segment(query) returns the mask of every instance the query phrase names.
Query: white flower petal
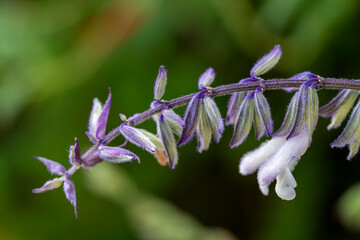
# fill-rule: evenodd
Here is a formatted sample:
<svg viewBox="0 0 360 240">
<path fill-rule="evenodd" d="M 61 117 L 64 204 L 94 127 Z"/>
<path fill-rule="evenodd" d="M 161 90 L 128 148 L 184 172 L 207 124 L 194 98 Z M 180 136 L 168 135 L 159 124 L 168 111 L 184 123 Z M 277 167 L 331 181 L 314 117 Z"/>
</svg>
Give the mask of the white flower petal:
<svg viewBox="0 0 360 240">
<path fill-rule="evenodd" d="M 287 140 L 277 152 L 267 161 L 260 167 L 258 174 L 258 181 L 260 185 L 267 185 L 271 183 L 285 168 L 291 165 L 292 170 L 295 166 L 299 158 L 303 155 L 310 144 L 311 140 L 311 136 L 308 131 L 306 126 L 303 131 L 297 136 L 291 138 Z"/>
<path fill-rule="evenodd" d="M 274 153 L 278 151 L 281 146 L 285 143 L 286 139 L 286 137 L 275 137 L 263 143 L 256 149 L 252 151 L 245 154 L 241 159 L 239 167 L 239 170 L 242 175 L 246 175 L 254 173 L 258 168 L 258 167 L 271 157 Z"/>
<path fill-rule="evenodd" d="M 288 168 L 285 168 L 277 177 L 276 179 L 277 181 L 275 188 L 275 190 L 277 194 L 281 199 L 286 200 L 291 200 L 295 198 L 296 194 L 296 193 L 294 189 L 296 186 L 296 182 L 292 174 Z"/>
</svg>

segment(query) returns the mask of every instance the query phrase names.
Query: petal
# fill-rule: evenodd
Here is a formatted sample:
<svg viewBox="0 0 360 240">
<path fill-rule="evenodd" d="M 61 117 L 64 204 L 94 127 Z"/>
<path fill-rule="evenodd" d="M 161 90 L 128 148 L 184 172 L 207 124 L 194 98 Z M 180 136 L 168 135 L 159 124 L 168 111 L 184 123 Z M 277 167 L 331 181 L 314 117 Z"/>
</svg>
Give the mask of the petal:
<svg viewBox="0 0 360 240">
<path fill-rule="evenodd" d="M 265 129 L 268 136 L 272 136 L 271 135 L 273 131 L 273 122 L 271 116 L 270 107 L 265 97 L 261 91 L 257 90 L 256 91 L 254 96 L 256 109 L 255 111 L 257 112 L 261 119 Z"/>
<path fill-rule="evenodd" d="M 241 104 L 245 98 L 249 93 L 248 91 L 243 91 L 241 92 L 233 93 L 229 101 L 228 106 L 226 121 L 226 125 L 236 124 L 235 123 L 236 117 L 238 114 Z"/>
<path fill-rule="evenodd" d="M 45 183 L 41 188 L 33 189 L 32 192 L 35 193 L 41 193 L 55 189 L 61 186 L 63 181 L 59 178 L 55 178 L 55 179 L 50 180 Z"/>
<path fill-rule="evenodd" d="M 259 167 L 262 164 L 271 157 L 274 153 L 278 151 L 281 146 L 285 143 L 286 139 L 286 137 L 274 137 L 270 140 L 268 140 L 260 145 L 261 146 L 252 151 L 247 153 L 241 158 L 239 168 L 240 172 L 242 175 L 246 175 L 254 173 Z"/>
<path fill-rule="evenodd" d="M 70 147 L 69 154 L 69 160 L 72 165 L 79 164 L 77 165 L 81 165 L 82 161 L 81 159 L 81 155 L 79 143 L 76 137 L 75 140 L 75 145 Z"/>
<path fill-rule="evenodd" d="M 276 179 L 277 179 L 277 184 L 276 182 L 275 190 L 277 194 L 281 199 L 286 200 L 292 200 L 295 198 L 296 194 L 294 188 L 297 186 L 296 181 L 288 168 L 285 168 L 279 175 Z"/>
<path fill-rule="evenodd" d="M 224 131 L 224 125 L 223 120 L 221 116 L 221 114 L 214 100 L 209 97 L 205 97 L 204 100 L 204 108 L 208 121 L 209 119 L 209 124 L 211 128 L 214 137 L 214 141 L 218 143 L 221 137 L 221 135 Z"/>
<path fill-rule="evenodd" d="M 47 167 L 48 171 L 52 174 L 61 175 L 65 174 L 66 170 L 64 166 L 63 166 L 59 163 L 53 161 L 42 157 L 35 156 L 34 158 L 35 158 L 40 161 Z"/>
<path fill-rule="evenodd" d="M 170 169 L 174 169 L 178 161 L 178 155 L 176 142 L 171 129 L 170 127 L 164 119 L 163 115 L 161 114 L 159 118 L 159 122 L 158 126 L 161 140 L 162 140 L 167 155 L 169 160 L 169 165 Z"/>
<path fill-rule="evenodd" d="M 204 107 L 204 104 L 201 104 L 200 109 L 199 121 L 196 129 L 197 139 L 198 141 L 197 150 L 200 154 L 203 151 L 208 149 L 210 144 L 212 135 L 212 131 L 207 118 Z"/>
<path fill-rule="evenodd" d="M 161 139 L 152 133 L 144 129 L 138 129 L 137 127 L 137 130 L 141 132 L 143 134 L 155 145 L 156 149 L 162 149 L 160 150 L 164 149 L 164 147 L 162 143 Z"/>
<path fill-rule="evenodd" d="M 246 138 L 248 135 L 250 131 L 253 120 L 254 110 L 254 104 L 253 93 L 250 93 L 245 99 L 242 103 L 237 117 L 236 123 L 234 127 L 234 131 L 232 139 L 230 143 L 230 147 L 232 148 L 236 147 L 242 143 Z"/>
<path fill-rule="evenodd" d="M 296 92 L 292 98 L 290 103 L 289 103 L 285 117 L 281 127 L 280 128 L 277 132 L 272 135 L 274 136 L 287 136 L 290 132 L 294 124 L 295 120 L 296 113 L 297 109 L 297 101 L 299 93 L 300 92 Z"/>
<path fill-rule="evenodd" d="M 280 45 L 276 45 L 271 51 L 260 59 L 253 67 L 250 73 L 252 78 L 255 78 L 264 74 L 270 70 L 277 64 L 281 57 L 282 52 L 281 51 Z"/>
<path fill-rule="evenodd" d="M 191 140 L 196 129 L 199 117 L 200 109 L 200 98 L 203 94 L 204 93 L 200 92 L 192 98 L 187 107 L 184 119 L 184 123 L 185 123 L 181 136 L 177 144 L 179 146 L 181 146 L 185 144 Z"/>
<path fill-rule="evenodd" d="M 155 83 L 154 90 L 154 98 L 158 100 L 159 100 L 163 97 L 165 90 L 167 82 L 167 72 L 164 66 L 160 66 L 157 78 Z"/>
<path fill-rule="evenodd" d="M 85 160 L 83 164 L 86 170 L 86 167 L 92 167 L 103 161 L 99 156 L 98 151 L 97 151 L 93 153 L 90 157 Z"/>
<path fill-rule="evenodd" d="M 355 106 L 353 110 L 350 118 L 346 126 L 340 136 L 332 143 L 331 142 L 331 147 L 342 147 L 346 145 L 352 139 L 356 132 L 359 126 L 360 120 L 360 102 L 359 100 L 356 106 Z"/>
<path fill-rule="evenodd" d="M 280 149 L 273 154 L 268 161 L 261 165 L 258 174 L 258 179 L 259 185 L 269 185 L 284 169 L 290 165 L 294 167 L 297 162 L 300 158 L 305 152 L 309 146 L 311 142 L 311 136 L 306 126 L 301 133 L 295 137 L 286 140 L 284 144 L 281 145 Z"/>
<path fill-rule="evenodd" d="M 96 97 L 93 101 L 93 105 L 92 110 L 90 116 L 88 129 L 89 129 L 88 133 L 95 137 L 97 126 L 98 119 L 102 111 L 102 106 L 100 102 Z M 91 141 L 91 138 L 90 139 Z"/>
<path fill-rule="evenodd" d="M 64 190 L 66 197 L 74 207 L 74 210 L 76 218 L 77 218 L 77 212 L 76 195 L 75 188 L 74 184 L 70 178 L 71 177 L 67 174 L 66 173 L 64 184 Z"/>
<path fill-rule="evenodd" d="M 164 119 L 172 130 L 173 132 L 179 136 L 181 135 L 183 127 L 184 127 L 184 122 L 180 116 L 176 114 L 173 110 L 169 109 L 165 109 L 163 112 L 163 115 Z"/>
<path fill-rule="evenodd" d="M 140 160 L 139 157 L 130 151 L 127 150 L 122 148 L 117 147 L 99 146 L 98 151 L 99 149 L 99 157 L 103 160 L 108 161 L 114 163 L 121 163 L 128 162 L 135 158 L 140 164 Z"/>
<path fill-rule="evenodd" d="M 110 89 L 109 90 L 109 94 L 108 98 L 103 107 L 100 116 L 98 117 L 97 124 L 96 132 L 95 134 L 96 138 L 100 140 L 100 139 L 104 138 L 106 130 L 106 127 L 108 119 L 109 111 L 110 111 L 111 99 L 112 97 Z"/>
<path fill-rule="evenodd" d="M 138 129 L 127 125 L 126 124 L 122 124 L 120 127 L 120 131 L 125 138 L 126 139 L 132 143 L 138 146 L 143 148 L 151 153 L 154 153 L 156 148 L 153 142 L 151 142 L 151 140 Z"/>
<path fill-rule="evenodd" d="M 198 83 L 199 89 L 203 89 L 210 86 L 213 82 L 215 78 L 215 73 L 213 69 L 212 68 L 208 68 L 200 77 Z"/>
</svg>

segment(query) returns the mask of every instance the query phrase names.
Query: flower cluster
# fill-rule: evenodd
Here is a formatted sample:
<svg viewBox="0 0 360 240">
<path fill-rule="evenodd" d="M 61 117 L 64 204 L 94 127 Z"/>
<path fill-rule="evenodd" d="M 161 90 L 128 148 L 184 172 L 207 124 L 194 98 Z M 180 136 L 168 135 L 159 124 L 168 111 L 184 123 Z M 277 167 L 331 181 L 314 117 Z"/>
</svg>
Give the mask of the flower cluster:
<svg viewBox="0 0 360 240">
<path fill-rule="evenodd" d="M 214 88 L 210 87 L 215 79 L 215 71 L 209 67 L 199 78 L 198 82 L 199 92 L 168 101 L 162 99 L 165 93 L 167 82 L 167 72 L 164 66 L 160 66 L 154 88 L 154 99 L 150 105 L 150 109 L 140 114 L 136 114 L 129 118 L 121 113 L 119 118 L 124 122 L 106 135 L 106 127 L 109 115 L 112 96 L 110 90 L 108 98 L 103 106 L 95 97 L 90 116 L 87 135 L 93 146 L 81 156 L 79 141 L 75 138 L 75 144 L 70 147 L 68 156 L 71 166 L 68 170 L 61 164 L 42 157 L 35 157 L 46 166 L 50 173 L 60 176 L 46 182 L 41 188 L 34 189 L 33 193 L 41 193 L 58 188 L 63 184 L 66 197 L 74 207 L 77 215 L 75 187 L 71 177 L 77 170 L 82 169 L 88 170 L 103 161 L 114 163 L 120 163 L 129 162 L 135 159 L 140 163 L 139 157 L 125 148 L 127 143 L 131 143 L 153 154 L 161 165 L 168 165 L 170 169 L 174 169 L 179 160 L 177 148 L 186 144 L 197 134 L 197 152 L 208 150 L 212 139 L 218 144 L 225 129 L 222 116 L 215 102 L 214 97 L 232 93 L 229 102 L 225 121 L 225 125 L 233 125 L 234 130 L 230 145 L 231 149 L 237 147 L 245 141 L 251 130 L 252 126 L 257 140 L 266 134 L 270 139 L 261 144 L 259 148 L 245 154 L 240 161 L 239 170 L 242 175 L 252 174 L 257 171 L 257 178 L 261 192 L 267 196 L 269 192 L 269 185 L 276 180 L 275 191 L 281 199 L 290 200 L 295 197 L 296 181 L 292 173 L 299 160 L 311 144 L 312 137 L 319 115 L 323 117 L 331 117 L 331 123 L 327 129 L 338 128 L 352 109 L 352 113 L 345 128 L 341 134 L 330 146 L 335 147 L 343 147 L 348 145 L 350 150 L 348 159 L 352 158 L 358 151 L 360 146 L 360 101 L 353 107 L 358 97 L 358 91 L 353 89 L 360 89 L 360 82 L 342 79 L 329 79 L 323 78 L 310 72 L 304 72 L 285 79 L 265 80 L 261 77 L 275 66 L 279 61 L 282 54 L 280 46 L 276 45 L 272 50 L 258 61 L 250 71 L 250 77 L 241 80 L 236 84 L 225 85 Z M 282 89 L 288 92 L 295 92 L 288 106 L 282 126 L 273 135 L 273 121 L 271 115 L 270 106 L 263 92 L 270 89 Z M 317 90 L 325 87 L 341 89 L 337 96 L 320 109 Z M 134 126 L 152 117 L 156 125 L 156 134 Z M 120 135 L 125 138 L 125 143 L 120 146 L 107 146 L 108 142 Z M 174 112 L 174 108 L 187 104 L 187 108 L 183 119 Z M 346 84 L 350 85 L 349 89 L 343 89 Z"/>
</svg>

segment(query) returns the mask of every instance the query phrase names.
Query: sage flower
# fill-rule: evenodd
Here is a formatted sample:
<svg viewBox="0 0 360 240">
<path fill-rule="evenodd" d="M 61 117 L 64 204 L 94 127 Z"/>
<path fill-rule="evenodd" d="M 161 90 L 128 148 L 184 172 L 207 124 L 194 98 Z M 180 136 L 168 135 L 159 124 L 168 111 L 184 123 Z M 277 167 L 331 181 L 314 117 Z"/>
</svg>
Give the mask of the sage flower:
<svg viewBox="0 0 360 240">
<path fill-rule="evenodd" d="M 110 89 L 109 90 L 109 94 L 108 98 L 105 103 L 103 107 L 100 102 L 96 97 L 93 101 L 93 105 L 92 110 L 90 116 L 88 130 L 86 134 L 93 143 L 97 143 L 100 140 L 104 138 L 106 132 L 106 128 L 111 102 L 111 97 L 112 97 Z"/>
<path fill-rule="evenodd" d="M 239 170 L 242 175 L 247 175 L 252 173 L 259 169 L 258 174 L 258 181 L 260 190 L 264 195 L 268 195 L 268 186 L 276 179 L 277 183 L 275 189 L 278 196 L 285 200 L 290 200 L 294 198 L 296 194 L 294 189 L 296 186 L 296 182 L 291 172 L 292 172 L 300 158 L 304 154 L 311 142 L 311 137 L 318 119 L 318 96 L 315 88 L 318 81 L 317 79 L 312 79 L 305 82 L 293 97 L 290 103 L 283 123 L 279 130 L 273 135 L 272 139 L 265 142 L 258 148 L 244 155 L 240 161 Z"/>
</svg>

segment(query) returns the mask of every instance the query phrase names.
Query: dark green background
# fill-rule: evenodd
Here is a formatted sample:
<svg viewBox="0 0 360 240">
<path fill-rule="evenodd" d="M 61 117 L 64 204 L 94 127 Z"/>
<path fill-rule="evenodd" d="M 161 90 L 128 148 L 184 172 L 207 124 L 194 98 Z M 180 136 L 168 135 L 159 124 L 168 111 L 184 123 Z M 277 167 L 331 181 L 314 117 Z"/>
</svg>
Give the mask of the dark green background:
<svg viewBox="0 0 360 240">
<path fill-rule="evenodd" d="M 153 87 L 159 66 L 164 64 L 168 71 L 168 84 L 164 98 L 168 100 L 197 91 L 197 78 L 208 67 L 213 67 L 217 75 L 213 86 L 232 83 L 248 76 L 253 63 L 276 44 L 282 44 L 283 56 L 277 67 L 264 77 L 289 77 L 293 74 L 308 70 L 325 77 L 360 78 L 360 2 L 356 0 L 167 0 L 89 0 L 85 1 L 77 0 L 2 0 L 0 6 L 0 239 L 211 239 L 202 237 L 204 233 L 219 239 L 356 239 L 359 227 L 360 199 L 356 194 L 345 207 L 354 215 L 347 224 L 338 202 L 343 193 L 360 179 L 360 162 L 357 156 L 350 162 L 346 160 L 347 149 L 331 149 L 328 144 L 340 134 L 341 129 L 326 131 L 329 119 L 320 118 L 310 147 L 293 173 L 298 183 L 296 200 L 286 202 L 277 197 L 272 185 L 268 197 L 262 196 L 257 186 L 256 175 L 244 177 L 237 172 L 240 156 L 259 145 L 252 131 L 246 143 L 232 150 L 228 147 L 233 128 L 228 126 L 220 144 L 211 144 L 209 151 L 200 154 L 195 151 L 196 140 L 179 149 L 180 159 L 175 171 L 158 165 L 153 156 L 132 146 L 128 148 L 139 155 L 142 161 L 141 166 L 134 162 L 102 169 L 120 176 L 96 182 L 97 166 L 89 173 L 82 171 L 74 175 L 78 202 L 78 219 L 74 218 L 73 210 L 60 189 L 40 195 L 32 194 L 31 189 L 41 186 L 51 176 L 44 167 L 31 156 L 38 155 L 58 161 L 68 167 L 67 150 L 76 135 L 84 152 L 91 145 L 85 134 L 93 98 L 97 97 L 104 103 L 110 86 L 114 96 L 107 129 L 120 125 L 119 112 L 129 116 L 147 109 L 153 97 Z M 280 125 L 291 94 L 281 91 L 269 91 L 265 93 L 271 106 L 276 130 Z M 337 92 L 321 90 L 318 95 L 322 106 Z M 224 117 L 228 96 L 215 99 Z M 148 121 L 139 126 L 155 132 L 154 122 Z M 118 192 L 115 187 L 119 179 L 125 181 Z M 114 195 L 106 195 L 102 189 L 109 189 Z M 182 115 L 185 108 L 180 108 L 176 111 Z M 123 139 L 117 139 L 114 144 L 122 143 Z"/>
</svg>

